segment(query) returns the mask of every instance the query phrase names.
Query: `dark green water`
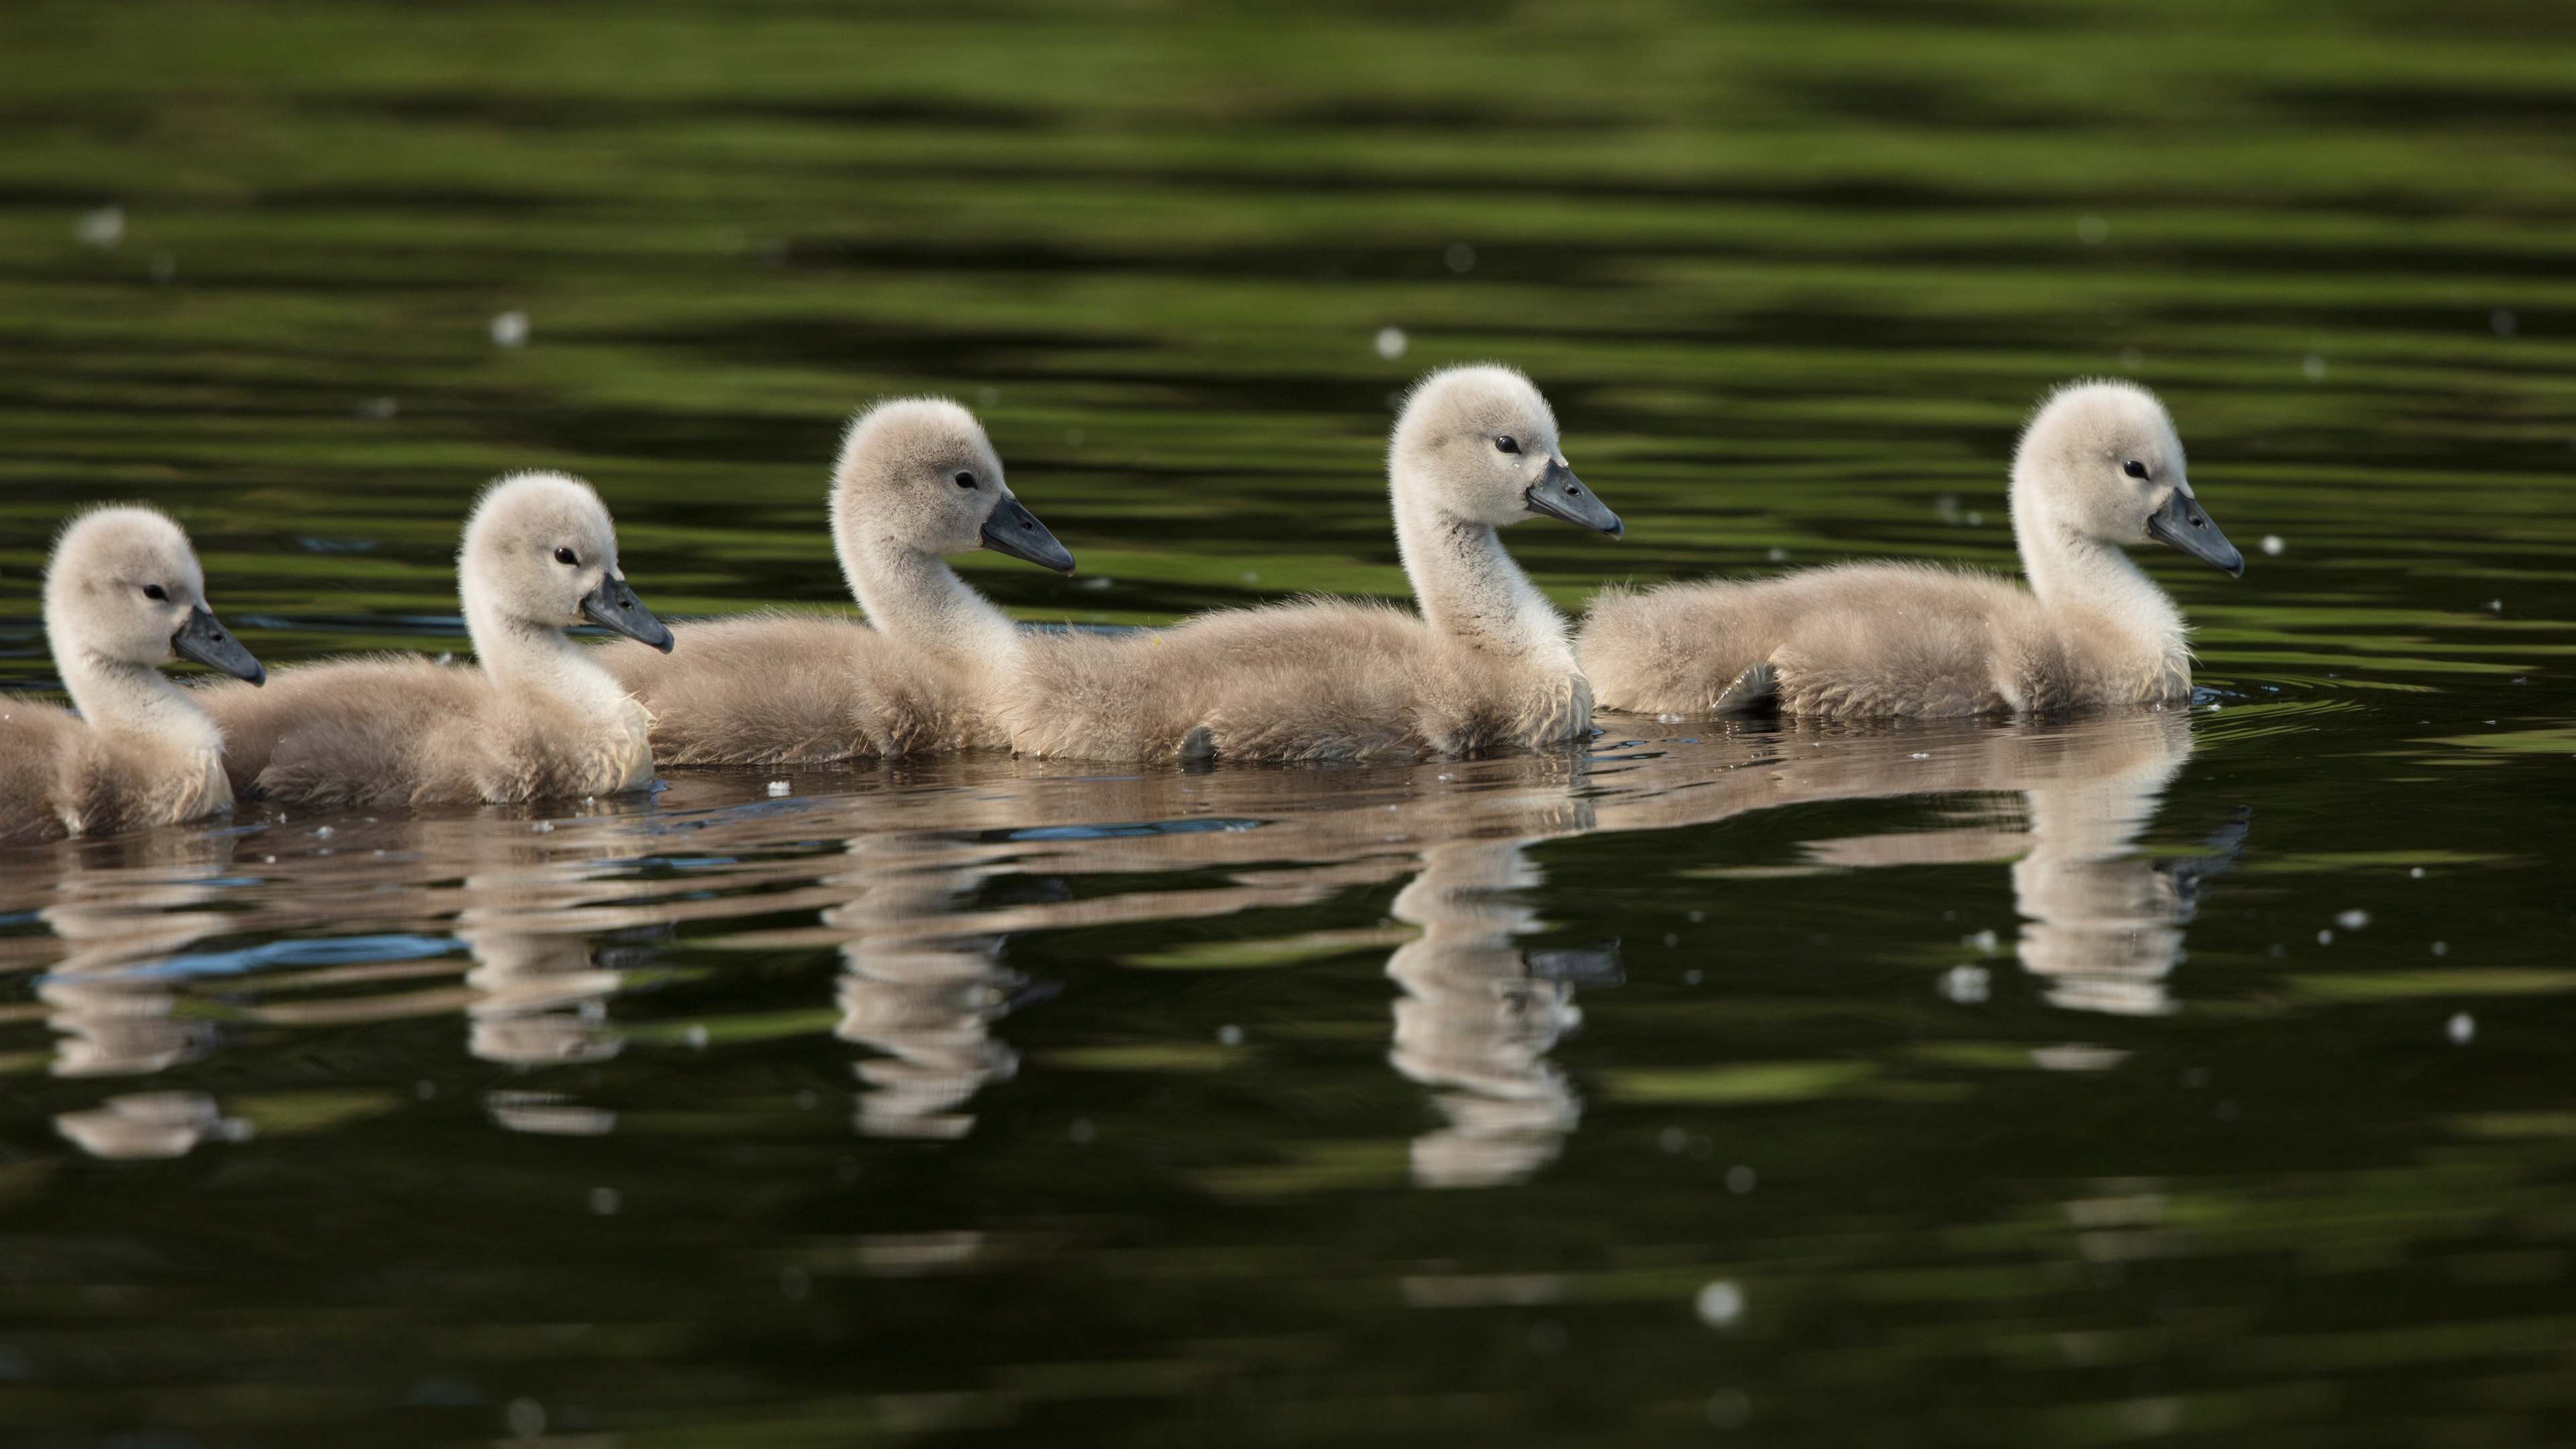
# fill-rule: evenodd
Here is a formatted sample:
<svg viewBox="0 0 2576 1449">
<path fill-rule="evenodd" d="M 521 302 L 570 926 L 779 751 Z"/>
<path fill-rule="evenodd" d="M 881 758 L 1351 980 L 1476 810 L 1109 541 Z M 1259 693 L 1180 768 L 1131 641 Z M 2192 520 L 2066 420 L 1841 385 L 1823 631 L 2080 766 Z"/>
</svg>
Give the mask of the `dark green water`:
<svg viewBox="0 0 2576 1449">
<path fill-rule="evenodd" d="M 272 665 L 346 648 L 458 648 L 448 562 L 465 501 L 504 468 L 568 467 L 610 499 L 639 592 L 672 615 L 838 599 L 820 501 L 838 422 L 878 395 L 940 390 L 980 409 L 1024 497 L 1082 557 L 1075 580 L 976 555 L 973 579 L 1032 620 L 1134 622 L 1300 591 L 1401 592 L 1377 471 L 1390 394 L 1428 365 L 1500 357 L 1539 380 L 1626 543 L 1535 523 L 1509 542 L 1568 608 L 1599 584 L 1895 555 L 2009 566 L 2003 464 L 2022 411 L 2063 377 L 2133 375 L 2172 405 L 2205 503 L 2252 560 L 2243 581 L 2148 557 L 2197 625 L 2206 703 L 2174 714 L 1900 730 L 1605 720 L 1589 754 L 1341 771 L 1095 772 L 985 758 L 838 772 L 696 772 L 629 809 L 280 817 L 6 854 L 0 883 L 0 1441 L 39 1446 L 1511 1443 L 2514 1445 L 2576 1440 L 2576 853 L 2563 834 L 2576 758 L 2576 19 L 2537 4 L 1861 4 L 1241 8 L 52 5 L 0 16 L 0 683 L 49 688 L 35 589 L 50 531 L 81 501 L 150 497 L 188 522 L 221 609 Z"/>
</svg>

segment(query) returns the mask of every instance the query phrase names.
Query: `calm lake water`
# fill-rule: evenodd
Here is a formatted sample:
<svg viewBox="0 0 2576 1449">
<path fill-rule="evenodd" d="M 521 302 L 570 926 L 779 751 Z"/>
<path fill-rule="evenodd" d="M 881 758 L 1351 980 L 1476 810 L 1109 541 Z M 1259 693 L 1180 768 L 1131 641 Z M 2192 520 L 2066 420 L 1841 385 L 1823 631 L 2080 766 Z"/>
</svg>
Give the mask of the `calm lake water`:
<svg viewBox="0 0 2576 1449">
<path fill-rule="evenodd" d="M 1032 622 L 1134 623 L 1308 590 L 1401 594 L 1378 468 L 1391 395 L 1430 365 L 1498 357 L 1536 377 L 1626 542 L 1538 522 L 1507 539 L 1568 609 L 1601 584 L 1898 556 L 2010 567 L 2003 469 L 2020 416 L 2056 380 L 2121 374 L 2166 397 L 2246 578 L 2142 554 L 2197 624 L 2205 698 L 2188 712 L 1900 729 L 1610 718 L 1588 752 L 1361 769 L 1088 770 L 984 756 L 851 770 L 674 772 L 650 801 L 379 817 L 246 810 L 229 823 L 0 854 L 0 1440 L 25 1446 L 1498 1443 L 2520 1445 L 2576 1439 L 2576 854 L 2563 829 L 2576 768 L 2576 20 L 2511 4 L 1534 6 L 1355 7 L 1291 22 L 1259 9 L 230 7 L 13 5 L 0 42 L 0 684 L 52 688 L 35 601 L 50 532 L 82 501 L 149 497 L 186 520 L 224 615 L 273 667 L 348 649 L 460 650 L 449 558 L 473 490 L 505 468 L 567 467 L 602 489 L 640 595 L 669 616 L 842 600 L 820 509 L 836 427 L 874 397 L 935 390 L 980 410 L 1022 496 L 1082 558 L 1074 579 L 977 554 L 969 576 Z"/>
</svg>

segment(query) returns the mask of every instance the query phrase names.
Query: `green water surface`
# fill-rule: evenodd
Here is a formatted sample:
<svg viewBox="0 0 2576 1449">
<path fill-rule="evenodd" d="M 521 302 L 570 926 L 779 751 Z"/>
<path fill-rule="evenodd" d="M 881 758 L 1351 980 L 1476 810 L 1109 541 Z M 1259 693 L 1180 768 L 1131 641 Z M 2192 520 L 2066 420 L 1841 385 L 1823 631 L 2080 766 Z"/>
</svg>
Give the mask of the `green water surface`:
<svg viewBox="0 0 2576 1449">
<path fill-rule="evenodd" d="M 82 502 L 150 498 L 191 529 L 217 606 L 273 667 L 348 649 L 462 650 L 449 570 L 462 509 L 496 472 L 555 466 L 600 487 L 638 593 L 666 616 L 846 602 L 822 527 L 823 477 L 842 421 L 876 397 L 936 391 L 979 411 L 1025 500 L 1082 559 L 1072 579 L 976 554 L 967 575 L 1028 621 L 1128 624 L 1309 591 L 1402 596 L 1379 468 L 1392 397 L 1429 366 L 1497 358 L 1533 375 L 1626 541 L 1535 522 L 1507 540 L 1569 611 L 1601 585 L 1895 556 L 2010 568 L 2003 474 L 2017 422 L 2061 379 L 2131 376 L 2165 397 L 2246 577 L 2141 553 L 2194 623 L 2205 696 L 2190 711 L 1901 729 L 1609 718 L 1586 752 L 1360 769 L 1102 770 L 983 757 L 842 770 L 673 772 L 652 800 L 376 817 L 280 812 L 0 857 L 0 1442 L 36 1446 L 1104 1444 L 2517 1445 L 2576 1439 L 2576 854 L 2563 829 L 2576 776 L 2576 10 L 2532 2 L 1123 5 L 17 3 L 0 12 L 0 684 L 51 689 L 36 592 L 50 534 Z"/>
</svg>

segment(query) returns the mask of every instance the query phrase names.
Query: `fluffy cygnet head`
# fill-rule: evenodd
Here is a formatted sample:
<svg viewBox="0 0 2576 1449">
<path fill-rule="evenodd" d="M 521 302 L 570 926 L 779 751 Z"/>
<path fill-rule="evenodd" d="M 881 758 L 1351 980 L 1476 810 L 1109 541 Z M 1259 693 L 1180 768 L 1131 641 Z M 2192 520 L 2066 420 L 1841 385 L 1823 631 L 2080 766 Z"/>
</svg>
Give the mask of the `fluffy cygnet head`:
<svg viewBox="0 0 2576 1449">
<path fill-rule="evenodd" d="M 836 467 L 830 507 L 834 533 L 854 585 L 870 572 L 864 565 L 854 567 L 851 550 L 895 549 L 937 556 L 988 549 L 1069 574 L 1076 560 L 1010 491 L 999 459 L 974 415 L 952 401 L 934 398 L 903 398 L 880 403 L 859 415 L 848 428 Z"/>
<path fill-rule="evenodd" d="M 1563 455 L 1552 410 L 1535 385 L 1519 371 L 1495 364 L 1449 368 L 1429 375 L 1411 392 L 1396 426 L 1390 448 L 1390 477 L 1430 495 L 1428 500 L 1459 518 L 1499 527 L 1544 514 L 1618 537 L 1624 525 L 1575 475 Z"/>
<path fill-rule="evenodd" d="M 616 535 L 610 515 L 590 485 L 562 473 L 532 472 L 503 477 L 485 490 L 468 519 L 458 560 L 460 584 L 470 623 L 480 628 L 486 621 L 554 629 L 585 623 L 597 624 L 668 653 L 674 636 L 637 599 L 619 570 Z"/>
<path fill-rule="evenodd" d="M 2012 475 L 2012 505 L 2017 529 L 2028 544 L 2049 533 L 2125 545 L 2155 539 L 2237 576 L 2243 573 L 2243 557 L 2200 507 L 2188 482 L 2183 449 L 2167 412 L 2153 395 L 2131 383 L 2097 381 L 2072 384 L 2052 394 L 2032 417 L 2017 448 Z"/>
<path fill-rule="evenodd" d="M 49 561 L 45 584 L 45 619 L 54 654 L 69 672 L 75 660 L 155 667 L 176 655 L 256 684 L 264 681 L 264 669 L 206 607 L 201 566 L 179 525 L 154 509 L 131 505 L 102 508 L 81 515 L 64 530 Z"/>
</svg>

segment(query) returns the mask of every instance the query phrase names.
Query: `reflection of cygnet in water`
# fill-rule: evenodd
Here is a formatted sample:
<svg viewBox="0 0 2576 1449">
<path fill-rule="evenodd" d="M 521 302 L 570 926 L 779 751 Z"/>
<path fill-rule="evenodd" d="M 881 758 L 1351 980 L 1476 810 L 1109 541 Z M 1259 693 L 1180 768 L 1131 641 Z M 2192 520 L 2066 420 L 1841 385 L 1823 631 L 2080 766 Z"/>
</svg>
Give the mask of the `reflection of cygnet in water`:
<svg viewBox="0 0 2576 1449">
<path fill-rule="evenodd" d="M 202 1052 L 212 1037 L 207 1024 L 173 1018 L 174 996 L 155 982 L 128 974 L 134 966 L 176 953 L 204 936 L 226 929 L 232 918 L 225 913 L 183 909 L 213 900 L 232 853 L 229 836 L 174 841 L 156 838 L 137 847 L 145 857 L 130 864 L 67 871 L 55 889 L 60 898 L 38 913 L 68 950 L 48 967 L 37 993 L 51 1010 L 47 1023 L 62 1035 L 52 1072 L 61 1077 L 132 1075 L 159 1071 Z"/>
<path fill-rule="evenodd" d="M 2227 868 L 2247 828 L 2241 817 L 2211 837 L 2213 856 L 2158 863 L 2135 853 L 2133 844 L 2188 756 L 2189 736 L 2179 720 L 2160 734 L 2169 749 L 2107 773 L 2028 789 L 2029 852 L 2011 868 L 2017 905 L 2025 919 L 2018 947 L 2024 967 L 2048 980 L 2046 1000 L 2062 1008 L 2130 1015 L 2162 1015 L 2176 1010 L 2165 981 L 2182 954 L 2183 926 L 2195 914 L 2198 879 Z"/>
<path fill-rule="evenodd" d="M 1394 1067 L 1430 1089 L 1450 1124 L 1413 1142 L 1412 1177 L 1425 1187 L 1486 1187 L 1520 1182 L 1555 1156 L 1580 1117 L 1580 1103 L 1564 1075 L 1543 1056 L 1580 1018 L 1569 978 L 1616 980 L 1616 956 L 1607 952 L 1522 952 L 1513 941 L 1541 926 L 1534 911 L 1505 894 L 1537 886 L 1543 877 L 1516 841 L 1444 843 L 1425 851 L 1423 872 L 1399 894 L 1392 908 L 1396 919 L 1422 927 L 1422 936 L 1392 953 L 1386 970 L 1407 992 L 1395 1005 Z"/>
<path fill-rule="evenodd" d="M 990 1035 L 990 1024 L 1009 1010 L 1025 979 L 997 964 L 998 936 L 962 934 L 955 916 L 961 901 L 986 876 L 989 850 L 935 834 L 854 838 L 849 853 L 856 868 L 835 881 L 865 887 L 855 899 L 822 913 L 825 926 L 853 932 L 841 948 L 846 968 L 838 989 L 839 1037 L 886 1054 L 855 1064 L 855 1074 L 866 1084 L 855 1125 L 868 1136 L 958 1139 L 971 1130 L 975 1117 L 957 1110 L 984 1086 L 1015 1075 L 1018 1055 Z"/>
<path fill-rule="evenodd" d="M 172 1091 L 128 1094 L 110 1098 L 99 1108 L 61 1114 L 55 1119 L 57 1131 L 93 1156 L 113 1160 L 148 1160 L 180 1157 L 207 1138 L 240 1142 L 250 1136 L 249 1123 L 224 1117 L 213 1098 L 194 1092 Z"/>
<path fill-rule="evenodd" d="M 430 851 L 447 844 L 474 861 L 460 893 L 467 903 L 455 916 L 454 935 L 468 946 L 476 962 L 465 983 L 483 994 L 468 1007 L 471 1053 L 479 1059 L 524 1067 L 593 1061 L 615 1056 L 624 1043 L 606 1026 L 606 1004 L 624 978 L 594 950 L 599 934 L 653 924 L 657 914 L 647 905 L 615 903 L 633 894 L 633 882 L 604 878 L 616 865 L 620 821 L 603 822 L 572 845 L 554 847 L 535 836 L 495 843 L 493 831 L 464 820 L 462 841 L 426 841 Z"/>
</svg>

